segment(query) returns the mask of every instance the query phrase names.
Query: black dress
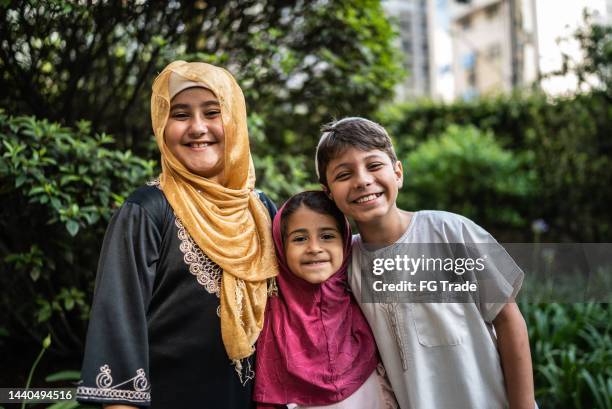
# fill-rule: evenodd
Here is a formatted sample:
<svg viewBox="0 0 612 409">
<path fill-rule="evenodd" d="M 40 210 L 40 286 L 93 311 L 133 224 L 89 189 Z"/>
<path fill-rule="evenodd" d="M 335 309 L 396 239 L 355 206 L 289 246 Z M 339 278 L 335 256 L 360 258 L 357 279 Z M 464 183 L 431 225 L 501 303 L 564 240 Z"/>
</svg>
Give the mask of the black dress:
<svg viewBox="0 0 612 409">
<path fill-rule="evenodd" d="M 129 197 L 112 219 L 106 234 L 101 253 L 82 369 L 82 380 L 76 393 L 79 401 L 170 409 L 179 408 L 252 408 L 252 380 L 243 385 L 227 355 L 221 337 L 218 299 L 221 270 L 196 245 L 175 215 L 163 193 L 156 185 L 141 187 Z M 259 197 L 273 216 L 276 211 L 274 204 L 260 192 Z"/>
</svg>

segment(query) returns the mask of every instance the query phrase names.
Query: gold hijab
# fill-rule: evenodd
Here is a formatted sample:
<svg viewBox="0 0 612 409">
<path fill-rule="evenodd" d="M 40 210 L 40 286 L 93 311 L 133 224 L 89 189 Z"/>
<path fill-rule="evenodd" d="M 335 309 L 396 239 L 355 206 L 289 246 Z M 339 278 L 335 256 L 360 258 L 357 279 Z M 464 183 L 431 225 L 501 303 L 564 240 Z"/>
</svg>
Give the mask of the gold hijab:
<svg viewBox="0 0 612 409">
<path fill-rule="evenodd" d="M 278 270 L 271 233 L 271 221 L 267 210 L 254 191 L 255 176 L 249 147 L 245 101 L 241 89 L 230 73 L 224 69 L 204 63 L 189 63 L 182 61 L 175 61 L 168 65 L 154 81 L 151 102 L 152 125 L 161 154 L 162 171 L 160 185 L 174 212 L 202 251 L 223 270 L 220 297 L 221 332 L 225 348 L 230 359 L 240 368 L 239 360 L 250 356 L 254 351 L 254 345 L 262 328 L 267 297 L 267 279 L 277 275 Z M 225 138 L 224 175 L 219 184 L 190 172 L 171 152 L 165 143 L 164 132 L 170 109 L 169 80 L 172 73 L 201 84 L 214 93 L 219 101 Z"/>
</svg>

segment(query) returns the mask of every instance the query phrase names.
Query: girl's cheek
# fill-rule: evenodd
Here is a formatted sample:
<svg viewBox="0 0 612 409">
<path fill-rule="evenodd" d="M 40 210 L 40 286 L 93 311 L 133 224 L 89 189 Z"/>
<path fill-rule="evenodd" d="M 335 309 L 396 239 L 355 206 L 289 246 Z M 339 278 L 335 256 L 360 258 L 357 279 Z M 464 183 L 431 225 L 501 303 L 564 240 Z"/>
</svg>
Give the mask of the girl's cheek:
<svg viewBox="0 0 612 409">
<path fill-rule="evenodd" d="M 292 251 L 291 244 L 287 244 L 285 247 L 285 254 L 284 254 L 287 264 L 291 264 L 294 260 L 296 256 L 294 251 Z"/>
</svg>

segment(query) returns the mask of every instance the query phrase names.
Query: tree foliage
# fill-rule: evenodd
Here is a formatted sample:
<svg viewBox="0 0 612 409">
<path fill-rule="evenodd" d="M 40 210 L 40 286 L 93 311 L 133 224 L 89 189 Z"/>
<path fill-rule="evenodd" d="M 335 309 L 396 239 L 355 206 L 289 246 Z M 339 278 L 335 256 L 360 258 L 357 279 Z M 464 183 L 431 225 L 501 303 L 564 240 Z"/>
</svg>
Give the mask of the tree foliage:
<svg viewBox="0 0 612 409">
<path fill-rule="evenodd" d="M 576 76 L 579 90 L 591 92 L 598 92 L 607 94 L 609 103 L 612 96 L 612 25 L 594 22 L 594 17 L 585 10 L 583 17 L 583 25 L 576 30 L 571 38 L 563 38 L 559 42 L 577 41 L 582 52 L 579 59 L 565 52 L 562 53 L 562 65 L 560 69 L 544 76 L 546 78 L 571 74 Z"/>
<path fill-rule="evenodd" d="M 312 147 L 320 124 L 335 115 L 366 114 L 391 95 L 392 89 L 400 74 L 398 59 L 391 46 L 393 32 L 383 15 L 379 2 L 374 0 L 298 1 L 274 0 L 141 2 L 112 0 L 108 1 L 27 0 L 23 1 L 5 1 L 0 4 L 0 86 L 4 90 L 0 104 L 13 114 L 29 114 L 70 125 L 81 119 L 89 120 L 94 131 L 115 134 L 119 147 L 133 149 L 135 153 L 147 154 L 151 145 L 149 111 L 150 86 L 155 75 L 170 61 L 179 58 L 211 62 L 227 67 L 238 79 L 246 95 L 249 111 L 263 119 L 263 139 L 254 148 L 262 154 L 282 152 L 295 153 Z"/>
<path fill-rule="evenodd" d="M 0 211 L 0 287 L 7 289 L 0 298 L 0 307 L 4 312 L 0 321 L 0 329 L 8 331 L 13 339 L 28 339 L 27 334 L 40 340 L 48 331 L 52 334 L 56 351 L 67 353 L 80 349 L 89 308 L 90 295 L 102 237 L 111 215 L 135 186 L 152 177 L 155 163 L 138 158 L 129 152 L 109 149 L 114 139 L 106 134 L 92 134 L 87 122 L 79 122 L 75 130 L 32 117 L 9 117 L 0 110 L 0 200 L 2 204 Z"/>
<path fill-rule="evenodd" d="M 526 223 L 521 212 L 527 202 L 533 198 L 534 174 L 528 170 L 532 164 L 529 155 L 518 155 L 511 151 L 502 149 L 490 131 L 482 132 L 473 126 L 460 127 L 452 125 L 440 135 L 429 139 L 400 159 L 406 165 L 405 189 L 400 196 L 399 206 L 408 209 L 431 209 L 450 210 L 475 220 L 494 230 L 507 230 L 512 227 L 523 227 Z"/>
<path fill-rule="evenodd" d="M 533 186 L 534 194 L 532 201 L 512 202 L 524 220 L 523 231 L 530 220 L 543 219 L 551 228 L 547 239 L 554 240 L 586 242 L 605 242 L 612 238 L 612 222 L 608 208 L 612 198 L 612 146 L 609 135 L 611 127 L 612 109 L 605 94 L 595 92 L 571 97 L 551 98 L 540 94 L 504 96 L 467 102 L 460 101 L 452 104 L 430 103 L 395 105 L 380 113 L 379 119 L 389 130 L 397 142 L 397 151 L 400 156 L 407 155 L 426 141 L 444 133 L 451 124 L 471 125 L 494 134 L 497 144 L 519 156 L 532 158 L 530 168 L 535 178 Z M 483 212 L 486 206 L 505 207 L 509 204 L 502 201 L 484 203 L 480 195 L 475 195 L 472 202 Z M 409 191 L 411 187 L 411 169 L 408 163 L 404 190 Z M 462 211 L 456 203 L 447 198 L 449 206 L 446 210 Z M 427 207 L 436 207 L 436 202 L 423 203 L 426 193 L 418 204 Z M 470 183 L 470 172 L 461 176 L 464 185 Z M 473 157 L 477 151 L 473 150 L 466 153 Z M 522 239 L 530 239 L 529 234 Z"/>
<path fill-rule="evenodd" d="M 157 158 L 149 116 L 150 85 L 158 72 L 172 60 L 204 61 L 229 68 L 241 85 L 248 103 L 248 121 L 260 186 L 277 201 L 306 186 L 311 176 L 311 154 L 321 123 L 346 114 L 367 114 L 392 95 L 392 89 L 401 74 L 397 56 L 390 45 L 394 34 L 377 0 L 296 1 L 278 0 L 189 1 L 175 0 L 169 2 L 62 0 L 0 1 L 0 106 L 4 111 L 0 116 L 0 194 L 3 204 L 0 214 L 1 236 L 0 285 L 14 290 L 1 298 L 3 310 L 11 312 L 0 321 L 0 333 L 15 339 L 40 339 L 50 330 L 56 352 L 79 353 L 99 248 L 109 216 L 126 195 L 154 173 L 154 164 L 140 158 Z"/>
</svg>

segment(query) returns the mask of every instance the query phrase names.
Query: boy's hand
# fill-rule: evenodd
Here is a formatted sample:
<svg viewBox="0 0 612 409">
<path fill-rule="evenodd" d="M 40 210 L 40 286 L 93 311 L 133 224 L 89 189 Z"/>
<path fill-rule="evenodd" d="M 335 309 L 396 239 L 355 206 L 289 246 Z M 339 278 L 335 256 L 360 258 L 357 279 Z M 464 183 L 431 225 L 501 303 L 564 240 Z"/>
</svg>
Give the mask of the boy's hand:
<svg viewBox="0 0 612 409">
<path fill-rule="evenodd" d="M 527 329 L 523 316 L 515 303 L 507 303 L 493 321 L 497 336 L 498 344 L 509 403 L 510 409 L 534 409 L 535 403 L 532 364 Z"/>
</svg>

